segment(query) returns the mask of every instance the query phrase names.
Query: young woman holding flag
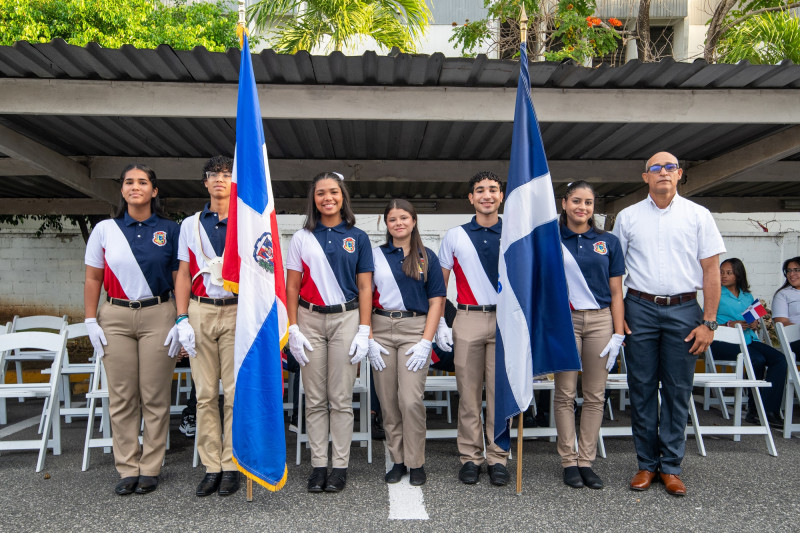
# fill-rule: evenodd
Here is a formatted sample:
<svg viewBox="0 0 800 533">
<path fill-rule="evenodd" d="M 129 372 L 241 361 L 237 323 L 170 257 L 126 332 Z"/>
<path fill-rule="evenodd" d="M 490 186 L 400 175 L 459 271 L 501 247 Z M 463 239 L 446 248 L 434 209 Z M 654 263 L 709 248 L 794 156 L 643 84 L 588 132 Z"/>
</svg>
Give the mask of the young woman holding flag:
<svg viewBox="0 0 800 533">
<path fill-rule="evenodd" d="M 327 172 L 316 175 L 309 188 L 305 225 L 292 238 L 286 260 L 287 274 L 286 288 L 290 351 L 302 368 L 301 374 L 306 397 L 306 420 L 313 469 L 306 486 L 309 492 L 339 492 L 345 488 L 353 427 L 352 393 L 359 363 L 368 354 L 372 303 L 372 274 L 374 267 L 370 241 L 366 233 L 355 227 L 355 217 L 350 206 L 350 199 L 341 174 Z M 327 473 L 329 432 L 332 440 L 332 472 Z"/>
<path fill-rule="evenodd" d="M 624 306 L 622 292 L 622 276 L 625 271 L 624 260 L 618 238 L 597 228 L 593 218 L 595 195 L 593 188 L 585 181 L 577 181 L 569 184 L 562 200 L 560 227 L 565 266 L 569 286 L 575 337 L 582 364 L 582 384 L 583 400 L 577 453 L 574 448 L 576 431 L 575 426 L 574 401 L 576 395 L 578 371 L 555 373 L 554 409 L 557 432 L 557 448 L 562 460 L 564 483 L 574 488 L 588 487 L 594 489 L 603 489 L 603 481 L 592 470 L 605 403 L 605 387 L 608 373 L 613 367 L 624 338 Z"/>
<path fill-rule="evenodd" d="M 423 398 L 433 339 L 442 315 L 446 290 L 440 264 L 434 252 L 424 246 L 417 225 L 417 214 L 411 203 L 401 199 L 391 200 L 384 213 L 384 221 L 387 227 L 387 243 L 372 249 L 375 268 L 374 278 L 372 327 L 374 338 L 370 340 L 370 360 L 375 370 L 373 376 L 380 401 L 387 444 L 394 466 L 385 476 L 386 483 L 397 483 L 410 468 L 410 485 L 423 485 L 427 478 L 424 470 L 425 454 L 426 412 Z"/>
</svg>

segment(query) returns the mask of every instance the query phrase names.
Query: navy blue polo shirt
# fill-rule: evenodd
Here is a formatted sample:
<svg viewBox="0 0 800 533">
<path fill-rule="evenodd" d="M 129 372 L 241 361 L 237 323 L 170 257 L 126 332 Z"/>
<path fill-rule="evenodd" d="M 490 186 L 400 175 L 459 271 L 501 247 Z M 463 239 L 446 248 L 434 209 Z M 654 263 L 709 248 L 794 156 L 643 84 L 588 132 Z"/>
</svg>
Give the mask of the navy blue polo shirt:
<svg viewBox="0 0 800 533">
<path fill-rule="evenodd" d="M 410 311 L 421 313 L 428 313 L 430 298 L 446 296 L 446 289 L 439 260 L 432 250 L 425 248 L 428 259 L 427 274 L 423 274 L 419 280 L 408 277 L 402 269 L 404 261 L 403 249 L 388 243 L 373 249 L 373 255 L 375 266 L 375 271 L 373 279 L 373 306 L 380 309 Z"/>
<path fill-rule="evenodd" d="M 201 213 L 199 218 L 213 248 L 215 254 L 219 257 L 223 256 L 226 241 L 227 223 L 227 218 L 223 220 L 219 220 L 217 212 L 210 211 L 210 203 L 206 203 Z"/>
<path fill-rule="evenodd" d="M 601 308 L 609 307 L 611 302 L 609 279 L 613 277 L 622 276 L 625 272 L 624 258 L 619 241 L 616 236 L 608 232 L 599 232 L 592 228 L 581 234 L 574 233 L 566 225 L 560 224 L 561 239 L 563 244 L 575 259 L 590 290 Z"/>
</svg>

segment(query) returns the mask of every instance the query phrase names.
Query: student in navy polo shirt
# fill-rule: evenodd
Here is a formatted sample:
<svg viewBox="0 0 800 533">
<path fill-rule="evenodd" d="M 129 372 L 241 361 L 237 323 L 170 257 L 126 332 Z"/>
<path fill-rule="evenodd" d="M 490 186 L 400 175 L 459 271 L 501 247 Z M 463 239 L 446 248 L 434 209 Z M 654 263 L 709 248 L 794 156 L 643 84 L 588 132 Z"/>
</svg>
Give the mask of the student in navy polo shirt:
<svg viewBox="0 0 800 533">
<path fill-rule="evenodd" d="M 115 218 L 98 223 L 88 240 L 85 258 L 86 270 L 84 295 L 86 323 L 95 352 L 104 359 L 108 382 L 115 465 L 122 479 L 115 487 L 116 494 L 147 493 L 156 489 L 165 451 L 169 419 L 171 383 L 176 360 L 168 356 L 168 348 L 162 343 L 175 322 L 176 308 L 170 297 L 178 267 L 177 255 L 179 231 L 178 225 L 167 218 L 160 206 L 155 172 L 147 166 L 132 163 L 121 172 L 121 199 Z M 107 292 L 107 303 L 97 309 L 102 286 Z M 142 448 L 138 440 L 142 417 L 144 421 Z M 169 356 L 177 354 L 179 345 L 169 349 Z"/>
<path fill-rule="evenodd" d="M 446 286 L 452 270 L 455 274 L 457 289 L 457 314 L 451 331 L 441 316 L 436 338 L 437 344 L 447 349 L 453 345 L 457 386 L 459 394 L 458 425 L 457 443 L 462 465 L 458 478 L 465 484 L 477 484 L 484 459 L 484 434 L 481 417 L 484 382 L 486 395 L 486 446 L 485 455 L 491 484 L 499 486 L 506 485 L 510 476 L 506 467 L 508 453 L 494 443 L 494 411 L 496 312 L 500 240 L 502 225 L 498 212 L 503 198 L 502 185 L 498 176 L 491 172 L 483 171 L 472 177 L 469 183 L 470 191 L 468 198 L 476 213 L 469 223 L 447 230 L 438 253 Z"/>
<path fill-rule="evenodd" d="M 345 488 L 353 427 L 352 393 L 359 363 L 368 354 L 372 300 L 372 273 L 374 269 L 370 242 L 365 232 L 355 227 L 355 217 L 350 206 L 350 199 L 341 174 L 328 172 L 316 175 L 309 187 L 305 226 L 292 237 L 287 256 L 287 309 L 289 324 L 289 344 L 292 355 L 303 368 L 301 374 L 306 397 L 306 422 L 313 469 L 306 486 L 309 492 L 339 492 Z M 329 432 L 332 440 L 332 472 L 327 474 Z"/>
<path fill-rule="evenodd" d="M 581 180 L 569 184 L 562 200 L 562 212 L 559 220 L 565 268 L 567 275 L 575 336 L 582 363 L 582 388 L 583 402 L 580 420 L 580 433 L 577 452 L 574 447 L 576 434 L 574 408 L 578 375 L 577 371 L 555 373 L 554 415 L 558 435 L 557 449 L 561 457 L 564 483 L 575 488 L 586 486 L 593 489 L 603 489 L 603 482 L 592 470 L 604 408 L 606 383 L 609 370 L 613 367 L 624 338 L 624 307 L 622 289 L 622 277 L 625 271 L 624 260 L 618 238 L 597 228 L 593 218 L 595 194 L 590 184 Z"/>
<path fill-rule="evenodd" d="M 425 454 L 426 412 L 423 396 L 434 336 L 443 311 L 446 289 L 438 259 L 433 251 L 424 247 L 417 225 L 417 215 L 411 203 L 401 199 L 391 200 L 384 213 L 384 221 L 387 226 L 387 243 L 373 249 L 375 268 L 374 276 L 372 329 L 374 338 L 370 340 L 369 357 L 374 369 L 379 371 L 373 374 L 381 406 L 388 450 L 395 465 L 385 476 L 386 483 L 398 483 L 409 468 L 411 485 L 423 485 L 427 478 L 424 470 Z"/>
</svg>

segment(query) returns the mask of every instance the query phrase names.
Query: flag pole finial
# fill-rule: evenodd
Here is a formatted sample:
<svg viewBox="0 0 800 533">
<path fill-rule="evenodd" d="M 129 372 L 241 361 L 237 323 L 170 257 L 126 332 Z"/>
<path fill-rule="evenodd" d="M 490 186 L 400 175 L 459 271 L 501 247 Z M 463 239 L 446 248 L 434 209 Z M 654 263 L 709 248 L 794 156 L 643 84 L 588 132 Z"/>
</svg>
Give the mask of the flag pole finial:
<svg viewBox="0 0 800 533">
<path fill-rule="evenodd" d="M 527 33 L 528 25 L 527 27 L 528 18 L 525 9 L 524 5 L 524 1 L 521 1 L 520 22 L 520 43 L 527 43 Z"/>
<path fill-rule="evenodd" d="M 247 30 L 245 0 L 238 0 L 238 14 L 239 16 L 236 31 L 241 47 L 244 43 L 244 36 L 246 33 L 249 37 L 249 31 Z"/>
</svg>

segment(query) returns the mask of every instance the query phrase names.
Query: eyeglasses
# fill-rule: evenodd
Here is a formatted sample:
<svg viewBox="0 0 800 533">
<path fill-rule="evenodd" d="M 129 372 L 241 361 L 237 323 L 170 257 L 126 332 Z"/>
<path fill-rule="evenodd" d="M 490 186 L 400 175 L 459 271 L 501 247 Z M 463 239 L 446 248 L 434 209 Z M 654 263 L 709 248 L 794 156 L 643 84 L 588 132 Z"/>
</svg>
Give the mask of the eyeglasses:
<svg viewBox="0 0 800 533">
<path fill-rule="evenodd" d="M 800 273 L 800 268 L 790 268 L 786 270 L 786 274 L 795 274 Z"/>
<path fill-rule="evenodd" d="M 658 164 L 652 165 L 647 168 L 647 172 L 656 174 L 660 173 L 662 169 L 666 170 L 668 172 L 674 172 L 679 169 L 679 165 L 675 163 L 669 163 L 662 165 Z"/>
<path fill-rule="evenodd" d="M 220 177 L 226 180 L 231 180 L 233 175 L 229 172 L 215 172 L 209 171 L 205 173 L 206 179 L 214 180 Z"/>
</svg>

